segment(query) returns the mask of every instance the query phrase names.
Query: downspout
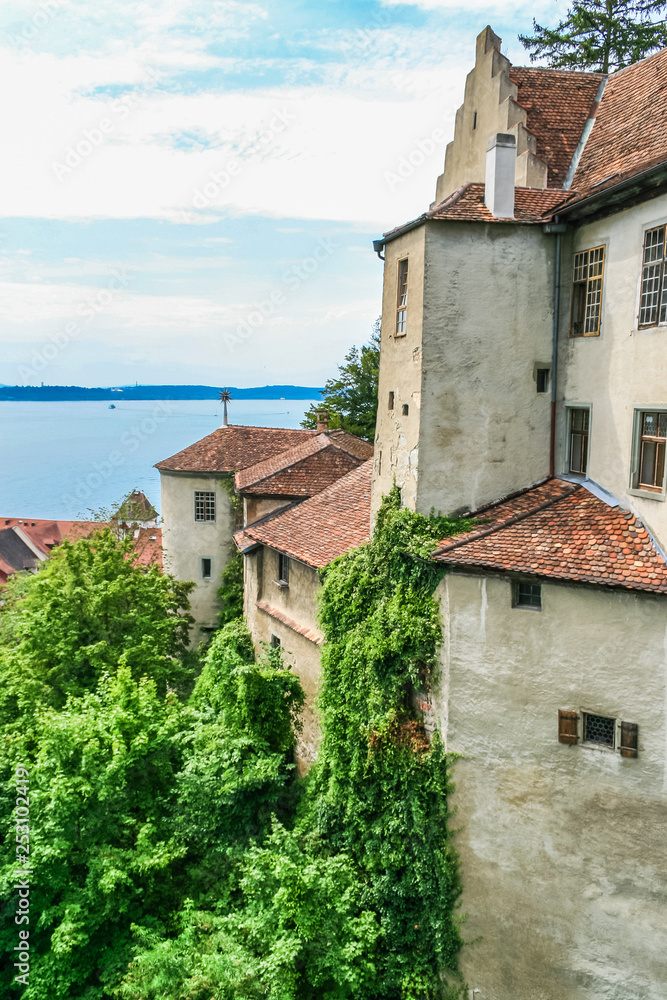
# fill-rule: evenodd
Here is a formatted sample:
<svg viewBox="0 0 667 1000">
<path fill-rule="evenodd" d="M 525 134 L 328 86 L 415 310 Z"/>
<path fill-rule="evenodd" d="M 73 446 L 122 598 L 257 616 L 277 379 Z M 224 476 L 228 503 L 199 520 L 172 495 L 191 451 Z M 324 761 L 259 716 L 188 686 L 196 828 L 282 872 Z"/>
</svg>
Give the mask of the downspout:
<svg viewBox="0 0 667 1000">
<path fill-rule="evenodd" d="M 554 216 L 554 223 L 546 224 L 543 228 L 544 233 L 552 233 L 556 235 L 554 290 L 554 303 L 552 337 L 551 397 L 551 414 L 549 460 L 549 478 L 553 478 L 555 474 L 556 411 L 558 380 L 558 337 L 560 318 L 560 282 L 561 260 L 561 236 L 567 229 L 567 225 L 557 221 L 558 217 Z"/>
</svg>

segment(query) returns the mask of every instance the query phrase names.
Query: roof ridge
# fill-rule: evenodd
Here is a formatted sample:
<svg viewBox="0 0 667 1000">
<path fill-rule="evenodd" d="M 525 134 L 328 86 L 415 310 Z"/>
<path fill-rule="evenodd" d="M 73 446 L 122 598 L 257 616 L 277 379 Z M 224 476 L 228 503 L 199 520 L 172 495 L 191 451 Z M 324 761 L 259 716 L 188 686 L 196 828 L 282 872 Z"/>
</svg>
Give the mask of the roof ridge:
<svg viewBox="0 0 667 1000">
<path fill-rule="evenodd" d="M 580 485 L 572 483 L 572 489 L 564 490 L 558 497 L 553 497 L 525 511 L 520 512 L 477 532 L 467 532 L 458 540 L 434 551 L 431 555 L 432 557 L 442 555 L 471 542 L 487 537 L 505 528 L 520 522 L 533 515 L 552 506 L 581 489 Z"/>
<path fill-rule="evenodd" d="M 588 78 L 596 77 L 603 77 L 611 75 L 602 73 L 583 70 L 570 70 L 553 67 L 515 65 L 511 65 L 509 70 L 510 78 L 512 70 L 519 70 L 549 74 L 573 76 L 580 76 Z"/>
</svg>

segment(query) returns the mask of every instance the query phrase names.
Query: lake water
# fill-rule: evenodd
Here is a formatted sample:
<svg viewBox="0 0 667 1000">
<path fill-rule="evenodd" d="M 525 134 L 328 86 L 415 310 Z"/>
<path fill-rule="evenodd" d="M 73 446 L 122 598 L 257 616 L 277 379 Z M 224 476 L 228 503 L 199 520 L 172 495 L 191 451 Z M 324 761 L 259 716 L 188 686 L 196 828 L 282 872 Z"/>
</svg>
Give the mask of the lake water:
<svg viewBox="0 0 667 1000">
<path fill-rule="evenodd" d="M 220 427 L 222 419 L 221 404 L 214 400 L 156 401 L 119 402 L 111 411 L 108 402 L 0 402 L 0 516 L 35 518 L 74 519 L 87 516 L 89 510 L 112 508 L 132 489 L 141 489 L 160 510 L 160 475 L 153 466 Z M 279 400 L 238 400 L 229 405 L 230 423 L 259 426 L 298 428 L 311 401 Z"/>
</svg>

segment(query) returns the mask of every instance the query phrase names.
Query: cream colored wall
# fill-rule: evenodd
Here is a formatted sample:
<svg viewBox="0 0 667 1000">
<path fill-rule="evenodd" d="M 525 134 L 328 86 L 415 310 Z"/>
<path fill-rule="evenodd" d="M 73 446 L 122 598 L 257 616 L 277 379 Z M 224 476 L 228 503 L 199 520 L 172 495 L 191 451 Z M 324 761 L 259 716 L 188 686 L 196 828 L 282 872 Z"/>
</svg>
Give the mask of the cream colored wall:
<svg viewBox="0 0 667 1000">
<path fill-rule="evenodd" d="M 646 203 L 577 229 L 566 244 L 563 262 L 563 312 L 560 333 L 559 371 L 561 402 L 591 404 L 589 476 L 623 500 L 639 514 L 663 545 L 667 547 L 667 506 L 663 500 L 650 495 L 641 497 L 629 494 L 634 408 L 667 407 L 667 326 L 638 330 L 638 313 L 644 231 L 667 221 L 667 195 Z M 569 338 L 569 322 L 572 252 L 606 244 L 606 255 L 600 337 Z M 558 472 L 566 469 L 566 432 L 565 409 L 561 403 L 558 424 Z"/>
<path fill-rule="evenodd" d="M 449 751 L 463 755 L 454 765 L 455 846 L 461 855 L 463 933 L 469 944 L 462 952 L 462 972 L 480 1000 L 664 1000 L 667 969 L 665 808 L 667 804 L 667 627 L 666 598 L 543 583 L 543 611 L 512 609 L 509 579 L 450 573 L 439 586 L 445 634 L 441 678 L 435 698 Z M 639 758 L 623 759 L 617 752 L 557 742 L 557 709 L 584 710 L 639 723 Z"/>
<path fill-rule="evenodd" d="M 466 78 L 464 102 L 456 113 L 454 140 L 447 145 L 444 170 L 437 180 L 435 203 L 439 202 L 467 182 L 485 182 L 486 151 L 489 138 L 496 133 L 513 133 L 517 140 L 516 185 L 543 188 L 547 186 L 547 168 L 545 163 L 537 157 L 535 137 L 526 129 L 527 113 L 516 102 L 517 88 L 509 78 L 510 61 L 500 53 L 500 39 L 487 27 L 476 39 L 476 65 Z"/>
<path fill-rule="evenodd" d="M 267 497 L 245 496 L 243 501 L 244 505 L 244 525 L 250 524 L 275 510 L 279 509 L 288 505 L 291 501 L 281 497 Z"/>
<path fill-rule="evenodd" d="M 163 553 L 165 570 L 180 580 L 195 580 L 196 587 L 190 597 L 191 611 L 196 623 L 191 630 L 191 640 L 197 644 L 204 636 L 198 626 L 211 627 L 216 626 L 219 607 L 216 596 L 221 574 L 231 550 L 234 519 L 228 495 L 220 484 L 221 476 L 169 474 L 161 470 L 161 499 L 163 523 Z M 216 495 L 216 522 L 195 522 L 194 517 L 194 494 L 196 490 L 213 491 Z M 201 557 L 212 559 L 211 580 L 201 578 Z"/>
<path fill-rule="evenodd" d="M 374 453 L 374 466 L 372 486 L 372 517 L 377 512 L 383 495 L 391 489 L 394 479 L 402 488 L 405 505 L 414 508 L 416 502 L 418 463 L 419 415 L 421 406 L 422 330 L 425 229 L 420 227 L 386 245 L 385 254 L 378 403 L 378 415 Z M 406 257 L 408 261 L 408 304 L 405 336 L 396 336 L 398 262 Z M 395 394 L 393 411 L 387 408 L 390 390 Z M 402 415 L 403 403 L 409 406 L 409 416 Z"/>
<path fill-rule="evenodd" d="M 317 571 L 294 560 L 290 561 L 289 589 L 276 586 L 278 553 L 265 546 L 245 556 L 244 605 L 248 626 L 259 655 L 262 642 L 269 642 L 272 633 L 280 638 L 285 661 L 299 677 L 307 699 L 301 717 L 303 728 L 298 740 L 296 751 L 296 761 L 300 773 L 304 773 L 314 760 L 320 739 L 320 729 L 315 707 L 315 700 L 319 691 L 320 665 L 320 647 L 256 606 L 256 600 L 262 600 L 282 611 L 300 625 L 310 629 L 316 629 L 316 599 L 319 588 L 319 577 Z"/>
<path fill-rule="evenodd" d="M 535 364 L 551 366 L 554 241 L 539 228 L 506 224 L 431 222 L 426 225 L 422 381 L 419 447 L 419 472 L 416 508 L 426 514 L 432 507 L 445 513 L 475 508 L 545 478 L 549 467 L 550 393 L 536 393 Z"/>
</svg>

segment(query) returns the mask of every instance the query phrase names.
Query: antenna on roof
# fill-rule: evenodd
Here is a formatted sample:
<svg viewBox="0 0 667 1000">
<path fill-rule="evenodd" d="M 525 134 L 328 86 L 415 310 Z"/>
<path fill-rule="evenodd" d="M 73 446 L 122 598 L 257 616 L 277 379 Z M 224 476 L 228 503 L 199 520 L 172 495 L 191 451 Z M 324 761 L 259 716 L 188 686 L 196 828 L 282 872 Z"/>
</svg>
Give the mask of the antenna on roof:
<svg viewBox="0 0 667 1000">
<path fill-rule="evenodd" d="M 228 389 L 224 388 L 220 390 L 218 399 L 223 403 L 223 427 L 228 427 L 228 416 L 227 405 L 232 399 L 231 395 Z"/>
</svg>

